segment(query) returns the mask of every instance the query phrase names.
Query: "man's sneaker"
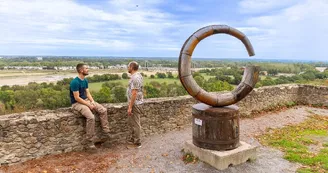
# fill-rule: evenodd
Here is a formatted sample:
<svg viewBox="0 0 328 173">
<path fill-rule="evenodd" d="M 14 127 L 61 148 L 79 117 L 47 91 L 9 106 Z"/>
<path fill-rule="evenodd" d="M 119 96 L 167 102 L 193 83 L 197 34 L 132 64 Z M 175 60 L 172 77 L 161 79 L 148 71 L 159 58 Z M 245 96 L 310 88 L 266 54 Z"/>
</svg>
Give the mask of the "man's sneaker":
<svg viewBox="0 0 328 173">
<path fill-rule="evenodd" d="M 110 141 L 106 141 L 104 142 L 100 145 L 106 148 L 111 148 L 112 147 L 112 143 Z"/>
<path fill-rule="evenodd" d="M 104 133 L 101 137 L 101 142 L 105 142 L 111 140 L 112 138 L 111 134 L 107 133 Z"/>
<path fill-rule="evenodd" d="M 142 144 L 141 146 L 141 143 L 136 143 L 132 144 L 128 144 L 127 147 L 126 145 L 127 149 L 136 149 L 141 148 Z"/>
<path fill-rule="evenodd" d="M 96 150 L 97 149 L 95 145 L 93 143 L 88 145 L 87 144 L 87 149 L 90 150 Z"/>
<path fill-rule="evenodd" d="M 133 138 L 129 138 L 128 140 L 127 138 L 127 143 L 130 144 L 134 144 L 134 142 Z"/>
<path fill-rule="evenodd" d="M 85 144 L 85 149 L 88 150 L 96 150 L 97 149 L 96 146 L 95 146 L 93 141 L 87 140 Z"/>
<path fill-rule="evenodd" d="M 103 142 L 103 139 L 96 136 L 95 135 L 92 139 L 92 142 L 95 143 L 99 143 Z"/>
<path fill-rule="evenodd" d="M 142 146 L 140 142 L 139 143 L 135 143 L 136 148 L 141 148 L 141 146 Z"/>
</svg>

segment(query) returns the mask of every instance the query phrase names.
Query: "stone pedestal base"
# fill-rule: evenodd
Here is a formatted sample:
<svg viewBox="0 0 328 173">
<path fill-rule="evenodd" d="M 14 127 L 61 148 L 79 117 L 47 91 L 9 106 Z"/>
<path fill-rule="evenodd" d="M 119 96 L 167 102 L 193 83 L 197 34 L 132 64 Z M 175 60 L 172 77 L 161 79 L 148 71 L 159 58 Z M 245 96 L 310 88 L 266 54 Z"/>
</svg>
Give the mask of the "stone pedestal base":
<svg viewBox="0 0 328 173">
<path fill-rule="evenodd" d="M 231 166 L 237 165 L 245 162 L 248 160 L 252 160 L 256 159 L 256 148 L 258 147 L 252 146 L 242 141 L 240 141 L 240 146 L 237 148 L 232 150 L 224 151 L 219 151 L 211 150 L 200 148 L 194 145 L 191 140 L 185 142 L 184 149 L 185 152 L 189 152 L 193 153 L 193 155 L 199 158 L 199 160 L 203 161 L 218 169 L 219 170 L 223 170 Z"/>
</svg>

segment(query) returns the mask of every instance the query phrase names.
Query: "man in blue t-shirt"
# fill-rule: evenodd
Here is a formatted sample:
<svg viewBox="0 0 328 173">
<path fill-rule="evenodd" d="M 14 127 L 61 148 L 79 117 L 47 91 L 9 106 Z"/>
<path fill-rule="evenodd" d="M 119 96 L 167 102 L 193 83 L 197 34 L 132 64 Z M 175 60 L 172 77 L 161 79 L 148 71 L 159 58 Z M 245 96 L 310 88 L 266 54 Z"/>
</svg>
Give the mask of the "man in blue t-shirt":
<svg viewBox="0 0 328 173">
<path fill-rule="evenodd" d="M 106 138 L 108 139 L 110 135 L 109 134 L 110 131 L 108 126 L 108 122 L 107 109 L 100 104 L 94 101 L 93 97 L 92 97 L 88 87 L 88 80 L 85 78 L 88 74 L 88 66 L 85 64 L 79 64 L 75 67 L 79 75 L 71 81 L 70 86 L 70 97 L 73 110 L 78 112 L 82 114 L 87 119 L 86 124 L 86 133 L 87 147 L 90 149 L 94 149 L 96 148 L 94 144 L 96 138 L 95 133 L 95 117 L 92 111 L 98 112 L 100 118 L 101 124 Z"/>
</svg>

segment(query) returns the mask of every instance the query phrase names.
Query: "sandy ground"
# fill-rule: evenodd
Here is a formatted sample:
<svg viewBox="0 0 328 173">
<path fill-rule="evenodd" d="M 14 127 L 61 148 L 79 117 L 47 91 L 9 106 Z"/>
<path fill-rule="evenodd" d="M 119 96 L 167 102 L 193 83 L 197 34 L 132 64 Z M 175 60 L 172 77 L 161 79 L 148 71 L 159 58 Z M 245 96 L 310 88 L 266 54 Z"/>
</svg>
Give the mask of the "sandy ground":
<svg viewBox="0 0 328 173">
<path fill-rule="evenodd" d="M 34 82 L 38 83 L 47 82 L 45 83 L 55 82 L 61 80 L 65 78 L 75 77 L 78 75 L 74 74 L 56 75 L 49 75 L 41 74 L 37 75 L 35 74 L 31 74 L 33 75 L 29 75 L 15 76 L 16 77 L 10 76 L 4 77 L 0 77 L 0 86 L 7 85 L 11 86 L 14 85 L 26 85 L 30 82 Z"/>
<path fill-rule="evenodd" d="M 73 72 L 61 72 L 57 74 L 53 72 L 30 72 L 18 71 L 8 72 L 0 71 L 0 86 L 7 85 L 11 86 L 14 85 L 26 85 L 30 82 L 34 82 L 39 83 L 45 82 L 47 83 L 56 82 L 65 78 L 77 77 L 77 73 Z M 105 74 L 109 74 L 107 73 L 122 75 L 123 71 L 121 72 L 114 72 L 103 70 L 99 71 L 95 71 L 89 70 L 89 76 L 92 76 L 96 74 L 100 75 Z M 157 71 L 139 71 L 144 73 L 149 76 L 152 74 L 156 74 Z"/>
<path fill-rule="evenodd" d="M 46 173 L 55 172 L 72 172 L 85 173 L 90 172 L 127 173 L 131 172 L 140 173 L 150 172 L 163 173 L 185 173 L 194 172 L 223 173 L 237 173 L 241 172 L 254 173 L 290 173 L 295 172 L 300 165 L 288 161 L 283 159 L 283 153 L 277 150 L 263 146 L 256 140 L 255 136 L 264 133 L 267 128 L 280 128 L 286 125 L 292 124 L 296 124 L 305 120 L 312 113 L 328 116 L 328 110 L 305 107 L 297 107 L 277 113 L 272 113 L 259 117 L 251 119 L 242 119 L 240 123 L 241 133 L 241 140 L 253 145 L 258 146 L 257 156 L 257 160 L 239 165 L 231 167 L 223 171 L 219 171 L 207 164 L 202 162 L 198 162 L 194 164 L 185 164 L 182 160 L 183 153 L 181 152 L 184 142 L 191 139 L 191 126 L 179 131 L 174 131 L 164 134 L 151 136 L 143 139 L 143 144 L 141 149 L 126 149 L 126 143 L 108 147 L 100 146 L 95 153 L 83 152 L 73 152 L 64 154 L 48 156 L 41 158 L 10 166 L 4 166 L 0 167 L 0 172 L 8 172 L 12 173 L 25 172 L 42 172 Z"/>
</svg>

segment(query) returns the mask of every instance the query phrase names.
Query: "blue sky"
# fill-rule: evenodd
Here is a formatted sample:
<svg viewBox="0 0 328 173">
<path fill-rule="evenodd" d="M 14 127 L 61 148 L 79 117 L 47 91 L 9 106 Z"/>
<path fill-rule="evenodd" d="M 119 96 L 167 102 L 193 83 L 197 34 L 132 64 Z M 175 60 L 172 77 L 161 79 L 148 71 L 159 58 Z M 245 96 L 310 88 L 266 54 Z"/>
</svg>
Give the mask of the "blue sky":
<svg viewBox="0 0 328 173">
<path fill-rule="evenodd" d="M 0 0 L 0 55 L 64 55 L 146 57 L 177 57 L 184 42 L 193 32 L 202 27 L 213 24 L 224 24 L 238 29 L 246 34 L 253 45 L 256 55 L 252 57 L 248 57 L 246 50 L 240 41 L 230 36 L 220 34 L 211 36 L 200 42 L 194 52 L 193 57 L 218 58 L 300 59 L 305 60 L 328 60 L 328 49 L 325 43 L 328 39 L 328 0 L 242 0 L 238 1 L 228 0 L 128 0 L 46 0 Z"/>
</svg>

